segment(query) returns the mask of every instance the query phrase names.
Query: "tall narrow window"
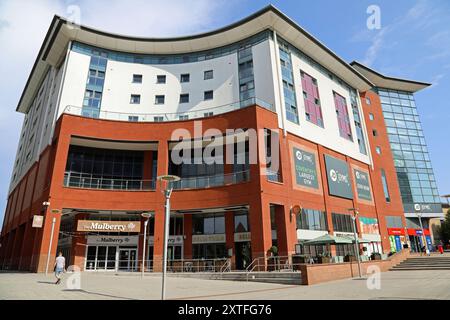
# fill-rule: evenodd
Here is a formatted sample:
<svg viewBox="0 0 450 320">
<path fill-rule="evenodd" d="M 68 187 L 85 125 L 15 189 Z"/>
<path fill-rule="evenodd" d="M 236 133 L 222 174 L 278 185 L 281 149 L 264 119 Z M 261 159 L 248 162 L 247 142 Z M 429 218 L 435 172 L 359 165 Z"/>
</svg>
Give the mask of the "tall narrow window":
<svg viewBox="0 0 450 320">
<path fill-rule="evenodd" d="M 383 188 L 384 193 L 386 202 L 390 202 L 390 196 L 389 192 L 388 185 L 385 172 L 384 169 L 381 169 L 381 176 Z"/>
<path fill-rule="evenodd" d="M 301 75 L 305 108 L 305 112 L 307 120 L 317 125 L 322 127 L 324 126 L 320 100 L 318 87 L 317 80 L 306 73 L 300 70 Z"/>
<path fill-rule="evenodd" d="M 333 91 L 334 98 L 339 130 L 341 137 L 345 138 L 349 140 L 352 140 L 352 135 L 349 116 L 348 109 L 346 101 L 346 99 L 337 93 Z"/>
</svg>

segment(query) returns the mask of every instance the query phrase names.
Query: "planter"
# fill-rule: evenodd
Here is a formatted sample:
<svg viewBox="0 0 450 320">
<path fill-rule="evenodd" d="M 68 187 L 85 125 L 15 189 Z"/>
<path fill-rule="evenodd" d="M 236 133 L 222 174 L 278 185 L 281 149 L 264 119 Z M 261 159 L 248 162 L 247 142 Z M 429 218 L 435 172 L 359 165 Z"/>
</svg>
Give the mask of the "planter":
<svg viewBox="0 0 450 320">
<path fill-rule="evenodd" d="M 306 264 L 307 262 L 307 257 L 302 255 L 294 255 L 292 256 L 293 270 L 295 271 L 300 270 L 300 268 L 299 264 Z"/>
<path fill-rule="evenodd" d="M 321 264 L 326 264 L 331 263 L 331 257 L 321 256 L 319 256 L 318 259 L 318 263 Z"/>
<path fill-rule="evenodd" d="M 357 260 L 355 256 L 351 255 L 346 255 L 344 258 L 344 262 L 356 262 Z"/>
<path fill-rule="evenodd" d="M 371 260 L 382 260 L 381 254 L 377 253 L 372 253 L 371 258 Z"/>
</svg>

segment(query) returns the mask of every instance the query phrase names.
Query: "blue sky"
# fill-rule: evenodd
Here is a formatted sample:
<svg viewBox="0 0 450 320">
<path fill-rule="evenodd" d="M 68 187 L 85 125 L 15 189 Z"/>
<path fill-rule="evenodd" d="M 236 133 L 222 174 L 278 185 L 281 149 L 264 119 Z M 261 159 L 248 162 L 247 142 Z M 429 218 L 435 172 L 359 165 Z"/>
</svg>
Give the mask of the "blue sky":
<svg viewBox="0 0 450 320">
<path fill-rule="evenodd" d="M 212 30 L 243 18 L 271 3 L 311 33 L 346 61 L 356 60 L 364 62 L 383 73 L 395 76 L 431 82 L 433 86 L 417 94 L 416 98 L 440 193 L 450 194 L 450 170 L 446 167 L 450 157 L 450 136 L 448 126 L 450 122 L 450 103 L 447 97 L 450 89 L 450 1 L 446 0 L 368 0 L 263 1 L 183 0 L 159 1 L 138 0 L 80 1 L 62 0 L 0 0 L 0 105 L 0 141 L 2 148 L 0 155 L 0 218 L 2 222 L 7 197 L 8 187 L 19 138 L 23 115 L 15 112 L 17 103 L 53 15 L 71 16 L 74 8 L 79 8 L 80 23 L 118 33 L 151 37 L 184 35 Z M 369 5 L 378 5 L 381 10 L 381 30 L 369 30 L 366 25 L 368 15 L 366 11 Z"/>
</svg>

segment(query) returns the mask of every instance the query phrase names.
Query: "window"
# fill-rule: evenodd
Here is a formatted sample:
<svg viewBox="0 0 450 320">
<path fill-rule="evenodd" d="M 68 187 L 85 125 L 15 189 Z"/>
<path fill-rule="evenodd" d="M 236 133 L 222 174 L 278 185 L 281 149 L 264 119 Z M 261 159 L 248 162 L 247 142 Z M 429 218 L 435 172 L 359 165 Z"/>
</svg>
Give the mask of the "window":
<svg viewBox="0 0 450 320">
<path fill-rule="evenodd" d="M 141 96 L 139 95 L 132 94 L 134 95 L 131 95 L 130 103 L 133 104 L 140 104 L 140 102 Z"/>
<path fill-rule="evenodd" d="M 160 105 L 164 104 L 165 102 L 165 96 L 163 95 L 156 95 L 155 98 L 155 104 Z"/>
<path fill-rule="evenodd" d="M 328 230 L 328 227 L 326 213 L 322 211 L 309 209 L 302 209 L 300 215 L 297 215 L 297 229 L 310 230 L 320 230 L 324 231 Z"/>
<path fill-rule="evenodd" d="M 244 213 L 236 213 L 234 216 L 234 221 L 235 231 L 233 232 L 238 233 L 248 232 L 250 231 L 248 217 L 248 213 L 246 212 L 242 212 Z"/>
<path fill-rule="evenodd" d="M 347 214 L 344 214 L 332 213 L 333 230 L 336 232 L 353 232 L 353 221 L 351 215 Z"/>
<path fill-rule="evenodd" d="M 204 100 L 212 100 L 213 98 L 213 91 L 211 90 L 209 91 L 205 91 L 204 94 Z"/>
<path fill-rule="evenodd" d="M 390 202 L 390 196 L 388 186 L 386 175 L 384 169 L 381 169 L 381 177 L 383 188 L 384 193 L 386 202 Z"/>
<path fill-rule="evenodd" d="M 157 78 L 157 84 L 165 84 L 166 82 L 166 76 L 164 75 L 158 75 Z"/>
<path fill-rule="evenodd" d="M 205 71 L 204 74 L 204 80 L 214 79 L 213 78 L 213 70 L 207 70 L 209 71 Z"/>
<path fill-rule="evenodd" d="M 371 105 L 371 99 L 368 97 L 366 97 L 366 103 L 367 105 Z"/>
<path fill-rule="evenodd" d="M 372 132 L 374 137 L 377 137 L 378 135 L 378 133 L 376 129 L 373 129 Z"/>
<path fill-rule="evenodd" d="M 190 74 L 181 74 L 180 81 L 181 83 L 185 83 L 190 82 Z"/>
<path fill-rule="evenodd" d="M 143 76 L 139 74 L 134 74 L 133 77 L 133 81 L 131 82 L 136 83 L 142 83 Z"/>
<path fill-rule="evenodd" d="M 193 259 L 210 259 L 223 258 L 228 257 L 228 256 L 225 243 L 220 243 L 216 244 L 193 244 L 192 248 L 193 250 Z"/>
<path fill-rule="evenodd" d="M 348 110 L 346 99 L 337 93 L 333 92 L 337 117 L 340 135 L 342 137 L 347 139 L 352 140 L 352 135 Z"/>
<path fill-rule="evenodd" d="M 317 84 L 317 80 L 306 73 L 302 71 L 300 71 L 302 82 L 304 100 L 305 108 L 305 112 L 307 120 L 321 127 L 324 127 L 319 94 L 318 86 Z"/>
<path fill-rule="evenodd" d="M 381 148 L 382 147 L 377 146 L 376 149 L 376 153 L 380 155 L 382 153 Z"/>
<path fill-rule="evenodd" d="M 205 114 L 204 112 L 204 117 L 211 117 L 215 114 L 212 112 L 206 112 Z"/>
<path fill-rule="evenodd" d="M 161 116 L 155 116 L 154 118 L 154 122 L 164 122 L 164 118 Z"/>
<path fill-rule="evenodd" d="M 180 115 L 179 118 L 179 120 L 183 121 L 184 120 L 189 120 L 189 116 L 187 115 Z"/>
<path fill-rule="evenodd" d="M 369 118 L 372 122 L 374 119 L 374 115 L 371 113 L 369 113 Z"/>
<path fill-rule="evenodd" d="M 205 214 L 207 215 L 199 214 L 195 214 L 192 219 L 193 229 L 193 235 L 204 234 L 225 234 L 225 218 L 223 214 Z"/>
<path fill-rule="evenodd" d="M 189 94 L 180 94 L 180 103 L 189 103 Z"/>
<path fill-rule="evenodd" d="M 139 121 L 139 117 L 137 116 L 129 116 L 128 118 L 129 120 L 127 121 L 132 122 L 137 122 Z"/>
</svg>

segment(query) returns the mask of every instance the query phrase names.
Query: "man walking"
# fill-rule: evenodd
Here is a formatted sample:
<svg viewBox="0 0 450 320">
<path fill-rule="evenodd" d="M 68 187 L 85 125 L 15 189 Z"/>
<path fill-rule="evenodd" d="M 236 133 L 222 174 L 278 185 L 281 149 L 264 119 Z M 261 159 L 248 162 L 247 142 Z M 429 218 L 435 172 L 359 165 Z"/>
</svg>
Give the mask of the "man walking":
<svg viewBox="0 0 450 320">
<path fill-rule="evenodd" d="M 55 269 L 55 275 L 57 279 L 57 280 L 55 284 L 59 284 L 61 281 L 61 275 L 64 271 L 65 273 L 65 259 L 63 256 L 62 252 L 59 252 L 58 257 L 56 258 L 54 267 Z"/>
</svg>

